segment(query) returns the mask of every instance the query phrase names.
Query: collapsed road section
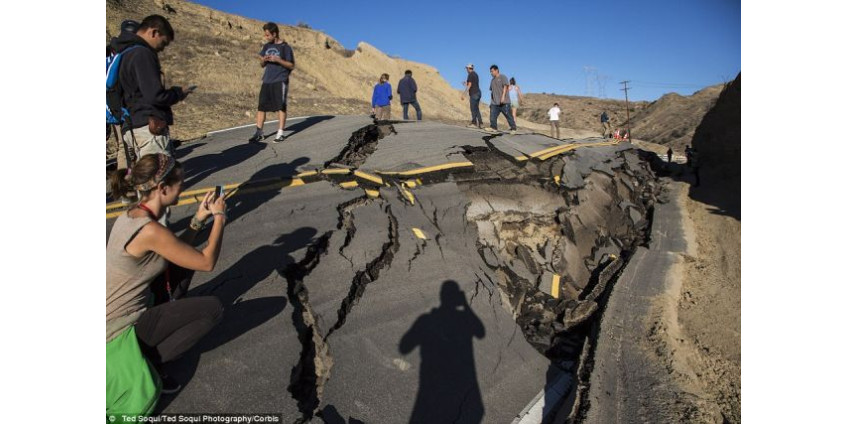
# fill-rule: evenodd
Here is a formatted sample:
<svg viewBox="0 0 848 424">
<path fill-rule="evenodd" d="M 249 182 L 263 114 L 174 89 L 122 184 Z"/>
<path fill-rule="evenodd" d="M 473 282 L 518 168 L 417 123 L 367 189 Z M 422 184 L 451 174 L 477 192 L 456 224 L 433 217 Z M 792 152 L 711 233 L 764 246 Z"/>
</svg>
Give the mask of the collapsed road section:
<svg viewBox="0 0 848 424">
<path fill-rule="evenodd" d="M 376 123 L 349 129 L 347 144 L 331 152 L 330 141 L 315 133 L 324 125 L 348 125 L 342 120 L 328 120 L 290 138 L 280 150 L 313 148 L 327 154 L 309 155 L 304 164 L 322 163 L 324 169 L 297 168 L 302 175 L 310 171 L 316 182 L 263 195 L 252 193 L 233 198 L 239 216 L 228 225 L 238 255 L 255 242 L 251 237 L 269 241 L 268 249 L 275 272 L 263 273 L 244 296 L 286 295 L 289 308 L 281 319 L 267 319 L 231 344 L 247 351 L 228 356 L 252 358 L 242 368 L 267 367 L 275 372 L 247 382 L 229 370 L 232 360 L 219 357 L 216 371 L 199 369 L 194 379 L 203 382 L 227 381 L 236 383 L 191 385 L 167 410 L 204 410 L 210 398 L 224 401 L 220 390 L 244 390 L 255 394 L 284 387 L 285 401 L 278 392 L 271 403 L 253 394 L 239 404 L 258 410 L 284 410 L 288 421 L 360 422 L 511 422 L 546 388 L 567 376 L 569 399 L 545 399 L 547 416 L 576 402 L 577 372 L 592 325 L 602 313 L 604 297 L 636 248 L 646 243 L 657 191 L 656 180 L 642 153 L 627 143 L 611 145 L 600 140 L 582 140 L 565 143 L 535 134 L 495 135 L 434 123 Z M 261 260 L 211 275 L 213 287 L 251 279 Z M 275 345 L 280 339 L 299 343 L 274 350 L 285 355 L 253 352 L 253 346 Z M 298 146 L 300 136 L 312 143 Z M 229 343 L 217 348 L 227 353 Z"/>
<path fill-rule="evenodd" d="M 339 206 L 338 254 L 349 263 L 354 274 L 346 296 L 335 288 L 321 296 L 332 304 L 313 306 L 313 310 L 326 310 L 315 318 L 323 323 L 321 345 L 328 345 L 327 358 L 315 358 L 315 370 L 324 367 L 324 374 L 305 381 L 319 384 L 310 393 L 320 393 L 314 408 L 302 411 L 306 419 L 316 415 L 329 422 L 339 413 L 367 422 L 379 421 L 387 412 L 382 404 L 370 405 L 337 390 L 337 383 L 371 388 L 357 397 L 380 399 L 391 395 L 369 385 L 371 367 L 407 371 L 416 364 L 400 357 L 385 363 L 391 355 L 384 355 L 375 363 L 369 363 L 369 355 L 356 346 L 366 327 L 382 320 L 356 309 L 359 305 L 388 303 L 391 289 L 410 290 L 415 265 L 427 266 L 427 277 L 445 285 L 467 275 L 458 285 L 472 312 L 479 306 L 493 322 L 507 317 L 515 323 L 529 345 L 549 360 L 552 368 L 579 361 L 588 332 L 586 323 L 597 317 L 604 294 L 637 246 L 644 244 L 656 194 L 654 174 L 630 145 L 587 147 L 548 161 L 520 160 L 496 149 L 493 136 L 481 137 L 486 146 L 461 146 L 473 169 L 430 173 L 414 183 L 392 176 L 384 176 L 378 199 L 361 198 Z M 440 422 L 452 414 L 489 415 L 484 408 L 460 403 L 451 408 L 447 397 L 460 399 L 479 388 L 460 382 L 465 392 L 437 396 L 446 416 L 419 405 L 434 401 L 417 397 L 411 414 L 425 422 Z M 361 236 L 383 241 L 370 257 L 355 262 L 344 253 Z M 326 292 L 327 284 L 319 282 L 334 277 L 348 280 L 330 264 L 324 271 L 311 276 L 310 290 Z M 377 237 L 363 235 L 361 228 L 381 228 L 375 217 L 385 215 L 390 227 Z M 387 348 L 393 338 L 383 333 L 364 339 Z M 391 137 L 372 137 L 367 150 L 376 151 L 381 143 L 392 143 Z M 503 372 L 503 351 L 487 373 Z M 351 137 L 356 146 L 348 151 L 363 151 L 362 137 Z M 371 203 L 371 212 L 358 218 L 355 212 Z M 379 135 L 375 126 L 359 133 Z M 514 331 L 508 339 L 507 348 L 515 343 Z M 509 389 L 495 396 L 504 401 Z M 425 367 L 424 350 L 418 366 Z M 352 359 L 353 363 L 337 359 L 341 356 Z M 415 328 L 417 321 L 401 325 Z M 453 355 L 448 345 L 443 354 Z M 419 383 L 426 377 L 422 367 Z M 335 321 L 326 315 L 336 312 Z M 513 406 L 512 417 L 520 410 Z M 413 237 L 399 235 L 404 230 Z"/>
</svg>

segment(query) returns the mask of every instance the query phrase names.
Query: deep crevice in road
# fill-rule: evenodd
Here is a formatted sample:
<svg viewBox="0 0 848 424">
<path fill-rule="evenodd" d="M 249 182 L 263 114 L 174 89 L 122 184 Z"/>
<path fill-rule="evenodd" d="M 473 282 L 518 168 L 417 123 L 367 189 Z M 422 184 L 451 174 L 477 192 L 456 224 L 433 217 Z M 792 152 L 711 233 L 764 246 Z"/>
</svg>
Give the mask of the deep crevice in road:
<svg viewBox="0 0 848 424">
<path fill-rule="evenodd" d="M 316 409 L 319 405 L 323 386 L 329 377 L 328 372 L 332 365 L 332 359 L 329 354 L 329 350 L 322 336 L 309 303 L 308 291 L 303 283 L 304 278 L 310 274 L 319 264 L 322 256 L 326 255 L 332 231 L 325 233 L 307 248 L 307 253 L 301 261 L 290 265 L 284 270 L 284 275 L 288 283 L 287 292 L 290 301 L 293 306 L 292 318 L 302 347 L 298 363 L 292 370 L 288 390 L 296 401 L 302 416 L 298 422 L 308 422 L 313 416 Z"/>
<path fill-rule="evenodd" d="M 365 292 L 367 285 L 377 280 L 382 270 L 391 266 L 395 254 L 399 248 L 398 227 L 398 222 L 391 209 L 391 205 L 386 204 L 383 210 L 387 215 L 389 223 L 389 239 L 382 245 L 380 254 L 366 265 L 364 269 L 357 271 L 351 283 L 350 289 L 347 297 L 343 300 L 337 313 L 337 321 L 329 330 L 324 339 L 327 340 L 334 331 L 340 328 L 345 324 L 347 316 L 359 301 Z"/>
<path fill-rule="evenodd" d="M 393 123 L 382 122 L 381 123 L 371 124 L 354 131 L 349 139 L 347 144 L 338 156 L 326 162 L 324 166 L 327 168 L 340 165 L 344 167 L 348 167 L 357 168 L 362 165 L 371 154 L 376 150 L 378 142 L 382 139 L 391 134 L 397 134 Z"/>
<path fill-rule="evenodd" d="M 490 148 L 466 148 L 466 157 L 474 164 L 475 172 L 456 179 L 472 201 L 466 221 L 477 226 L 479 241 L 476 251 L 489 268 L 505 301 L 504 305 L 512 314 L 528 342 L 538 351 L 554 361 L 577 361 L 584 348 L 584 343 L 599 315 L 600 304 L 636 247 L 647 243 L 648 229 L 657 193 L 654 173 L 631 151 L 619 151 L 611 158 L 587 165 L 579 163 L 573 151 L 546 162 L 528 161 L 517 164 Z"/>
<path fill-rule="evenodd" d="M 353 217 L 352 210 L 367 203 L 369 199 L 366 195 L 364 195 L 340 204 L 336 207 L 339 217 L 337 225 L 337 229 L 345 231 L 345 239 L 342 245 L 339 249 L 339 254 L 353 265 L 352 260 L 344 254 L 344 251 L 349 245 L 356 233 L 356 228 Z"/>
</svg>

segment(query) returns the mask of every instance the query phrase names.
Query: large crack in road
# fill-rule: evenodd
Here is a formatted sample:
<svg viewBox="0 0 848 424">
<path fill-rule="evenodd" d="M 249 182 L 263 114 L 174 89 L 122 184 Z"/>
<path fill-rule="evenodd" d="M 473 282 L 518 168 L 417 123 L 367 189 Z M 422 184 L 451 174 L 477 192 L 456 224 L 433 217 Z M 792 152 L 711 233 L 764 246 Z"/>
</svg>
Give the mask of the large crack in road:
<svg viewBox="0 0 848 424">
<path fill-rule="evenodd" d="M 324 339 L 327 340 L 333 332 L 340 328 L 345 324 L 346 318 L 356 304 L 364 294 L 368 284 L 377 281 L 381 270 L 390 266 L 399 247 L 398 236 L 398 227 L 397 220 L 392 213 L 390 205 L 385 205 L 383 212 L 389 217 L 389 239 L 383 244 L 380 254 L 366 265 L 364 269 L 359 270 L 351 282 L 350 290 L 347 296 L 343 301 L 337 313 L 338 318 L 336 323 L 330 328 Z"/>
</svg>

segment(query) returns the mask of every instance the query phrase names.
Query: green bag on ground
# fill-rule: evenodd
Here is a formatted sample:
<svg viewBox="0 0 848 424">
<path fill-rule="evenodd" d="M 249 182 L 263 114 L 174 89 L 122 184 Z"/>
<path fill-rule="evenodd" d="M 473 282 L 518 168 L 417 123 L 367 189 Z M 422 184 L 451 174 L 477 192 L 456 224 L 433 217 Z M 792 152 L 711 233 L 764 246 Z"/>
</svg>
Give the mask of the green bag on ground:
<svg viewBox="0 0 848 424">
<path fill-rule="evenodd" d="M 106 344 L 106 407 L 107 423 L 119 423 L 131 418 L 135 418 L 141 415 L 146 416 L 151 414 L 158 400 L 161 389 L 161 380 L 154 368 L 141 352 L 133 325 Z"/>
</svg>

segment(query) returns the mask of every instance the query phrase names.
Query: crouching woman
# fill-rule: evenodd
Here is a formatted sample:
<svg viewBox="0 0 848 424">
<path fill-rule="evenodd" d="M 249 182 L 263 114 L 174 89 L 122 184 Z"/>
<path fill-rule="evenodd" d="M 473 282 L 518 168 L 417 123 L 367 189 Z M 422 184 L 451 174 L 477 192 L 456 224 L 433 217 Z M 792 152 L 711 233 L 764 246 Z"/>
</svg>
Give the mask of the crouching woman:
<svg viewBox="0 0 848 424">
<path fill-rule="evenodd" d="M 117 218 L 112 228 L 106 248 L 106 339 L 107 415 L 121 421 L 122 416 L 150 415 L 161 393 L 176 392 L 180 386 L 158 371 L 161 364 L 177 358 L 197 342 L 221 320 L 222 308 L 220 301 L 213 296 L 183 298 L 187 289 L 187 283 L 171 288 L 167 270 L 211 271 L 218 260 L 226 219 L 224 195 L 216 199 L 212 191 L 206 194 L 188 228 L 179 238 L 170 230 L 158 222 L 168 206 L 177 204 L 183 183 L 183 167 L 170 156 L 162 154 L 150 154 L 141 158 L 132 168 L 129 181 L 118 174 L 112 178 L 112 193 L 123 193 L 133 189 L 139 192 L 139 202 Z M 193 247 L 194 238 L 211 215 L 213 221 L 208 243 L 201 251 Z M 162 281 L 166 286 L 167 298 L 156 306 L 152 292 L 153 280 Z"/>
</svg>

